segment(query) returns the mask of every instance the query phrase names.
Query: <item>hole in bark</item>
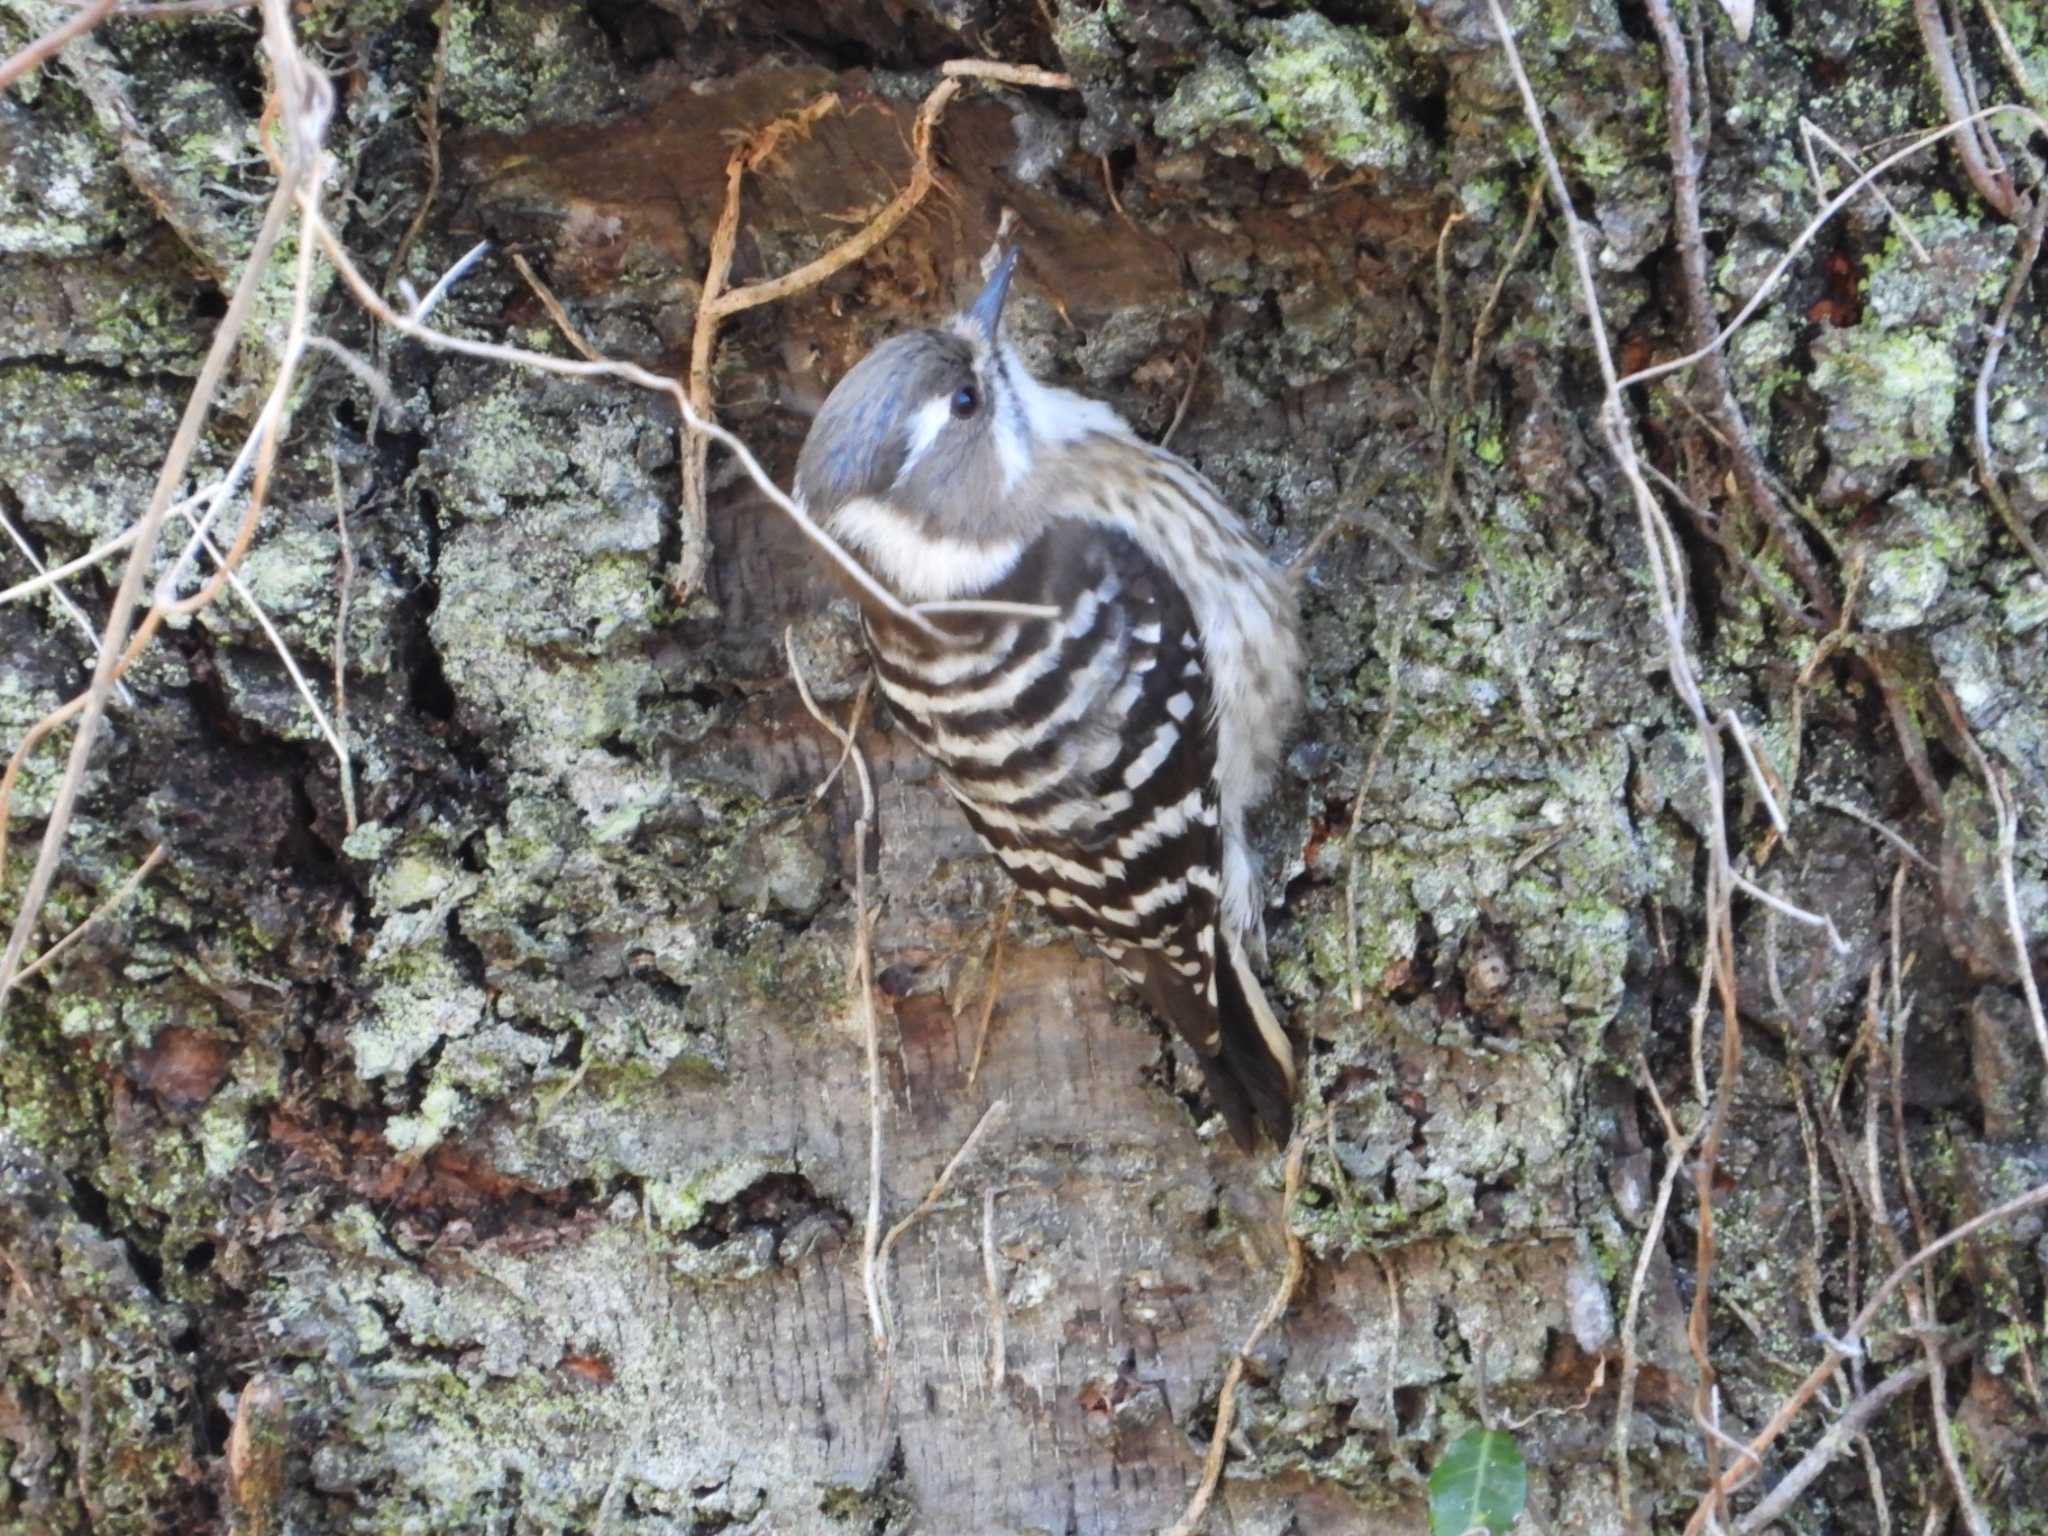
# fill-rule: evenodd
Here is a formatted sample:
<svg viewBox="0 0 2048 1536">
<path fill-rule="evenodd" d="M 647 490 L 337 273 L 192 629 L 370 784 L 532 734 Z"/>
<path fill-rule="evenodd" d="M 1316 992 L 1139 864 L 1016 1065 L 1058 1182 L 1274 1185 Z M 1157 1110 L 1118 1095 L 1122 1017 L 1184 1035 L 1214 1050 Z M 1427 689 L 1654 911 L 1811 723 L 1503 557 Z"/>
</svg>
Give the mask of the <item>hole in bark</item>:
<svg viewBox="0 0 2048 1536">
<path fill-rule="evenodd" d="M 1396 1387 L 1392 1394 L 1398 1432 L 1403 1435 L 1414 1435 L 1420 1431 L 1428 1403 L 1428 1388 L 1420 1386 Z"/>
</svg>

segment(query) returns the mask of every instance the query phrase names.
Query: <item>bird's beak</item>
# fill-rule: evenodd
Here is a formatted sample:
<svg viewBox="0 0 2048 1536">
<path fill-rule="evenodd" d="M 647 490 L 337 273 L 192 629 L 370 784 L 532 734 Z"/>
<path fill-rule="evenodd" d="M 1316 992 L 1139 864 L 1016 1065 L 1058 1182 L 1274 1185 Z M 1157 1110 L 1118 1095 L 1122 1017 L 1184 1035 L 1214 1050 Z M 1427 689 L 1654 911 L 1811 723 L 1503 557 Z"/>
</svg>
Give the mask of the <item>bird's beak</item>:
<svg viewBox="0 0 2048 1536">
<path fill-rule="evenodd" d="M 1003 251 L 996 266 L 976 299 L 966 312 L 966 316 L 990 344 L 995 341 L 1002 310 L 1019 255 L 1019 247 L 1011 245 Z"/>
</svg>

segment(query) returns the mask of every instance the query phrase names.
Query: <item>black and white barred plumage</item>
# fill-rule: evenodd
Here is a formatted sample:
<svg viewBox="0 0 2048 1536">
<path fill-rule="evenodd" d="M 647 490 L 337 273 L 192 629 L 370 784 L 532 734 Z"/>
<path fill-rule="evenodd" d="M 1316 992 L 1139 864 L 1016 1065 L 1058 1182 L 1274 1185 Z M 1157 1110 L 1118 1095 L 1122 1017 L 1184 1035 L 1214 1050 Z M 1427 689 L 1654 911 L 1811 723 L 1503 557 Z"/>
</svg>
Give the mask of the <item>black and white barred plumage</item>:
<svg viewBox="0 0 2048 1536">
<path fill-rule="evenodd" d="M 866 602 L 865 631 L 882 690 L 979 833 L 1029 898 L 1095 940 L 1197 1054 L 1216 1104 L 1240 1144 L 1250 1146 L 1255 1120 L 1283 1142 L 1292 1123 L 1293 1050 L 1251 967 L 1263 954 L 1262 899 L 1243 821 L 1269 784 L 1300 703 L 1303 662 L 1294 589 L 1208 483 L 1184 461 L 1139 439 L 1109 406 L 1036 381 L 997 331 L 1015 253 L 1006 256 L 976 303 L 944 328 L 912 332 L 883 343 L 846 374 L 820 411 L 798 462 L 798 496 L 888 589 L 909 604 L 967 599 L 1048 606 L 1057 619 L 971 613 L 933 616 L 939 639 Z"/>
</svg>

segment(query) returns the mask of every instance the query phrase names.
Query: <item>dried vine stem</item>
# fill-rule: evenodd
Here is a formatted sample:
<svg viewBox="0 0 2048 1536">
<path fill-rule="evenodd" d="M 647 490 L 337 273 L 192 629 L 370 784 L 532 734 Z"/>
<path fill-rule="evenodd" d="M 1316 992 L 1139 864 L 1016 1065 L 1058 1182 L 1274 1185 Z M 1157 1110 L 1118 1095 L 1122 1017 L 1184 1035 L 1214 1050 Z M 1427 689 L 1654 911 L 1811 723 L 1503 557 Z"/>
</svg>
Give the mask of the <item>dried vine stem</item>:
<svg viewBox="0 0 2048 1536">
<path fill-rule="evenodd" d="M 1288 1250 L 1287 1266 L 1280 1283 L 1227 1368 L 1217 1399 L 1216 1420 L 1197 1489 L 1180 1517 L 1164 1536 L 1192 1536 L 1201 1526 L 1220 1483 L 1227 1455 L 1237 1393 L 1251 1353 L 1291 1305 L 1306 1266 L 1305 1248 L 1291 1225 L 1291 1213 L 1301 1185 L 1306 1149 L 1324 1127 L 1319 1123 L 1299 1126 L 1287 1149 L 1280 1216 Z"/>
<path fill-rule="evenodd" d="M 2010 219 L 2019 213 L 2021 205 L 2009 171 L 1991 163 L 1996 152 L 1973 120 L 1973 104 L 1954 59 L 1952 42 L 1938 0 L 1912 0 L 1924 47 L 1946 112 L 1961 130 L 1956 136 L 1956 150 L 1975 189 L 2001 214 Z"/>
<path fill-rule="evenodd" d="M 1861 1352 L 1863 1335 L 1892 1297 L 1923 1265 L 1956 1244 L 1981 1231 L 2048 1203 L 2048 1183 L 2043 1183 L 1970 1219 L 1915 1252 L 1875 1289 L 1850 1324 L 1844 1338 L 1824 1340 L 1824 1358 L 1780 1405 L 1766 1425 L 1746 1444 L 1749 1454 L 1761 1458 L 1840 1365 Z M 1705 1526 L 1721 1496 L 1726 1494 L 1735 1477 L 1732 1471 L 1716 1481 L 1685 1527 L 1687 1536 L 1693 1536 Z M 1924 1378 L 1924 1361 L 1914 1368 Z M 1745 1519 L 1742 1529 L 1755 1528 Z"/>
<path fill-rule="evenodd" d="M 985 1135 L 1003 1120 L 1009 1109 L 1008 1099 L 997 1099 L 985 1111 L 917 1205 L 889 1228 L 881 1241 L 876 1255 L 879 1295 L 885 1328 L 881 1341 L 885 1351 L 893 1337 L 893 1312 L 890 1300 L 888 1261 L 895 1245 L 916 1223 L 924 1218 L 944 1195 L 956 1174 L 976 1150 Z"/>
<path fill-rule="evenodd" d="M 855 882 L 855 951 L 852 969 L 860 1003 L 864 1039 L 869 1117 L 869 1188 L 862 1252 L 862 1274 L 872 1338 L 879 1354 L 887 1355 L 889 1334 L 879 1263 L 884 1125 L 878 1013 L 875 1008 L 871 918 L 866 889 L 867 841 L 876 816 L 872 780 L 856 739 L 869 692 L 862 690 L 843 729 L 815 702 L 795 656 L 794 625 L 785 629 L 785 651 L 792 679 L 808 713 L 842 746 L 842 759 L 854 764 L 862 804 L 854 826 Z"/>
<path fill-rule="evenodd" d="M 1973 390 L 1973 442 L 1978 479 L 2011 536 L 2043 575 L 2048 577 L 2048 555 L 2004 492 L 1994 462 L 1989 433 L 1989 403 L 1992 384 L 2018 303 L 2026 290 L 2043 245 L 2044 227 L 2048 227 L 2048 189 L 2037 189 L 2031 211 L 2021 233 L 2013 271 L 1986 340 L 1985 354 Z"/>
<path fill-rule="evenodd" d="M 1793 1504 L 1813 1482 L 1890 1403 L 1928 1380 L 1929 1366 L 1925 1359 L 1898 1371 L 1848 1405 L 1770 1493 L 1733 1525 L 1737 1536 L 1755 1536 L 1791 1510 Z M 1953 1341 L 1942 1349 L 1943 1358 L 1952 1363 L 1967 1357 L 1973 1346 L 1970 1341 Z"/>
<path fill-rule="evenodd" d="M 52 945 L 41 955 L 22 969 L 16 979 L 17 983 L 27 980 L 47 968 L 78 943 L 97 925 L 126 904 L 147 878 L 166 858 L 165 845 L 157 843 L 140 865 L 106 898 L 93 909 L 80 923 Z"/>
<path fill-rule="evenodd" d="M 742 187 L 746 174 L 764 164 L 786 141 L 803 136 L 838 104 L 830 93 L 752 135 L 728 160 L 726 198 L 713 235 L 706 275 L 697 306 L 688 374 L 688 400 L 698 417 L 710 422 L 715 410 L 711 387 L 719 325 L 728 316 L 808 290 L 867 255 L 887 239 L 922 201 L 938 179 L 932 156 L 933 133 L 947 106 L 970 78 L 1052 89 L 1072 89 L 1071 77 L 1034 67 L 971 59 L 949 61 L 941 67 L 942 79 L 924 99 L 912 124 L 912 164 L 909 182 L 861 229 L 811 262 L 781 276 L 727 289 L 738 230 Z M 676 593 L 685 596 L 701 588 L 709 557 L 705 434 L 696 431 L 682 446 L 682 547 L 671 580 Z"/>
<path fill-rule="evenodd" d="M 113 12 L 117 0 L 93 0 L 88 5 L 47 33 L 34 39 L 0 64 L 0 90 L 4 88 L 57 53 L 70 42 L 96 27 Z"/>
<path fill-rule="evenodd" d="M 186 473 L 207 418 L 294 200 L 301 204 L 300 248 L 290 327 L 279 369 L 279 383 L 287 382 L 305 345 L 310 304 L 312 226 L 316 223 L 320 146 L 333 110 L 333 91 L 325 76 L 306 64 L 292 37 L 284 0 L 264 0 L 264 51 L 270 57 L 279 119 L 286 131 L 280 177 L 233 295 L 197 379 L 162 467 L 112 603 L 94 671 L 86 691 L 32 728 L 0 781 L 0 859 L 4 859 L 7 801 L 27 751 L 64 721 L 77 716 L 72 749 L 49 814 L 45 833 L 0 965 L 0 1014 L 53 880 L 112 686 L 170 613 L 195 611 L 213 598 L 246 550 L 267 489 L 283 412 L 269 417 L 251 486 L 249 514 L 228 555 L 229 563 L 197 597 L 178 604 L 154 603 L 131 633 L 131 627 L 175 488 Z"/>
<path fill-rule="evenodd" d="M 1663 57 L 1674 210 L 1689 317 L 1695 344 L 1704 343 L 1714 329 L 1699 200 L 1699 174 L 1704 156 L 1693 136 L 1690 57 L 1687 42 L 1670 10 L 1669 0 L 1645 0 Z M 1801 534 L 1772 491 L 1742 409 L 1730 385 L 1720 353 L 1711 352 L 1701 361 L 1708 406 L 1733 456 L 1736 480 L 1818 612 L 1831 625 L 1840 605 Z"/>
</svg>

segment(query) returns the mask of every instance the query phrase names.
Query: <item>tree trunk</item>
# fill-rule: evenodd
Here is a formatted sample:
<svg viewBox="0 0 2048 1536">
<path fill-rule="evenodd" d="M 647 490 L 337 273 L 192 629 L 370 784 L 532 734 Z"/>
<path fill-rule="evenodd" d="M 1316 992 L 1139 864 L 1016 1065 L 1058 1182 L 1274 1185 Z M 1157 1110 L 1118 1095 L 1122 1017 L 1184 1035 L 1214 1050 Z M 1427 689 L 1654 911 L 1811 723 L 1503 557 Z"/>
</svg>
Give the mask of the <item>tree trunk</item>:
<svg viewBox="0 0 2048 1536">
<path fill-rule="evenodd" d="M 867 347 L 961 303 L 1006 212 L 1025 253 L 1008 324 L 1041 375 L 1105 400 L 1209 475 L 1284 560 L 1304 554 L 1311 711 L 1257 832 L 1269 875 L 1272 991 L 1305 1048 L 1303 1177 L 1287 1204 L 1279 1151 L 1240 1155 L 1205 1108 L 1197 1076 L 1096 955 L 1022 907 L 886 710 L 861 720 L 874 814 L 790 675 L 844 724 L 866 675 L 851 603 L 797 527 L 717 448 L 699 531 L 671 395 L 435 349 L 375 324 L 321 256 L 275 474 L 236 589 L 162 629 L 113 696 L 27 957 L 113 896 L 159 844 L 162 862 L 0 1015 L 0 1527 L 17 1532 L 1160 1532 L 1190 1505 L 1222 1413 L 1224 1472 L 1205 1530 L 1420 1532 L 1448 1448 L 1482 1422 L 1513 1438 L 1533 1530 L 1676 1531 L 1814 1366 L 1840 1360 L 1717 1517 L 1726 1529 L 2017 1529 L 2048 1500 L 2041 1208 L 2023 1209 L 1940 1253 L 1845 1341 L 1881 1281 L 1925 1242 L 2048 1181 L 2048 1031 L 2024 972 L 2048 932 L 2048 569 L 2044 279 L 2023 275 L 2043 143 L 2015 115 L 1906 159 L 1804 240 L 1801 230 L 1854 175 L 1808 119 L 1865 167 L 1947 118 L 1941 62 L 1985 106 L 2048 93 L 2048 27 L 2024 4 L 1910 8 L 1882 0 L 1668 11 L 1666 2 L 1515 5 L 1520 56 L 1579 222 L 1562 214 L 1486 0 L 728 3 L 724 0 L 307 0 L 290 21 L 334 91 L 323 206 L 364 273 L 401 308 L 488 239 L 428 318 L 455 336 L 575 359 L 580 346 L 684 380 L 700 333 L 716 413 L 785 485 L 815 403 Z M 138 520 L 277 183 L 258 125 L 273 83 L 253 11 L 109 18 L 0 93 L 0 514 L 46 565 L 73 559 Z M 88 682 L 124 553 L 0 609 L 0 737 L 10 745 Z M 1065 70 L 1069 86 L 965 81 L 932 132 L 935 185 L 871 253 L 783 297 L 698 324 L 730 186 L 739 196 L 728 289 L 797 271 L 913 189 L 919 105 L 958 58 Z M 251 434 L 288 342 L 299 223 L 292 215 L 179 495 L 219 477 Z M 13 789 L 0 915 L 15 924 L 63 776 L 69 729 L 32 750 Z M 1785 259 L 1789 269 L 1714 361 L 1628 387 L 1612 430 L 1604 378 L 1684 357 Z M 1828 1469 L 1757 1511 L 1856 1399 L 1939 1359 L 1845 1434 Z M 76 13 L 67 0 L 0 0 L 7 52 Z M 1306 1268 L 1226 1395 L 1225 1377 L 1300 1246 Z M 174 514 L 145 573 L 145 606 L 192 536 Z M 864 846 L 875 984 L 863 986 L 855 883 Z M 945 1186 L 877 1262 L 871 1240 L 908 1216 L 980 1126 Z M 1986 337 L 2017 280 L 1989 384 Z"/>
</svg>

